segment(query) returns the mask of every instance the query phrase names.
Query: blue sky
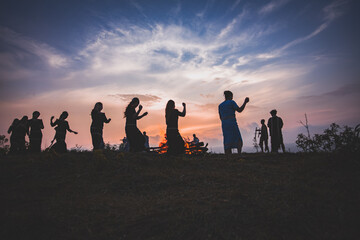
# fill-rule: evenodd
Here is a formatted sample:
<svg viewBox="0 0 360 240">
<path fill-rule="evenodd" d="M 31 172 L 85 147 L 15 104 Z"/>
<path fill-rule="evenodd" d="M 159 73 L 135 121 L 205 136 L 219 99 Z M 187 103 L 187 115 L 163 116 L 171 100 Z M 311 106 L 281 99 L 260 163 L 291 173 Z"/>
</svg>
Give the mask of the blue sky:
<svg viewBox="0 0 360 240">
<path fill-rule="evenodd" d="M 35 110 L 40 110 L 44 119 L 59 115 L 62 110 L 69 110 L 69 122 L 83 134 L 69 137 L 70 147 L 77 143 L 90 147 L 88 128 L 90 124 L 89 112 L 96 101 L 103 101 L 104 111 L 116 121 L 105 128 L 105 139 L 116 144 L 124 134 L 122 112 L 130 97 L 139 96 L 150 115 L 140 122 L 141 129 L 149 132 L 154 145 L 158 142 L 164 129 L 163 110 L 167 99 L 174 99 L 179 107 L 183 101 L 189 104 L 188 117 L 179 121 L 182 134 L 189 137 L 194 131 L 215 147 L 221 145 L 221 131 L 217 113 L 217 106 L 222 100 L 223 90 L 232 90 L 239 105 L 246 95 L 251 99 L 249 106 L 242 114 L 238 115 L 238 121 L 247 146 L 251 146 L 253 130 L 261 118 L 268 118 L 270 109 L 277 108 L 285 123 L 285 142 L 293 143 L 301 127 L 298 122 L 306 112 L 315 132 L 333 122 L 351 125 L 359 124 L 360 114 L 358 104 L 360 97 L 359 66 L 359 2 L 349 0 L 304 1 L 288 0 L 252 1 L 242 0 L 224 1 L 127 1 L 0 1 L 0 98 L 1 114 L 0 129 L 4 134 L 13 118 L 31 114 Z M 50 140 L 53 130 L 47 125 L 45 134 Z"/>
</svg>

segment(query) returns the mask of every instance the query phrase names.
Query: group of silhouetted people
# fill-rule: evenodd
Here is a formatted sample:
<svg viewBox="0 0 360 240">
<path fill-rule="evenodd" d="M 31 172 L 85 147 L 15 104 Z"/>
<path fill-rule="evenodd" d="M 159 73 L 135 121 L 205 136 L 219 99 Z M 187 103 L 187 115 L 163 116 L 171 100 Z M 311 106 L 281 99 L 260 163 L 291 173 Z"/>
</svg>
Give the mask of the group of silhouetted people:
<svg viewBox="0 0 360 240">
<path fill-rule="evenodd" d="M 44 127 L 43 121 L 39 119 L 40 113 L 36 110 L 30 120 L 25 115 L 21 120 L 15 119 L 7 132 L 11 134 L 10 141 L 11 145 L 10 150 L 11 153 L 22 152 L 26 151 L 26 145 L 25 136 L 29 135 L 29 150 L 32 152 L 41 152 L 42 130 Z M 231 154 L 232 148 L 237 148 L 239 154 L 241 153 L 243 144 L 242 137 L 236 119 L 235 112 L 243 112 L 250 98 L 246 98 L 240 108 L 233 99 L 233 93 L 230 91 L 224 91 L 225 101 L 220 104 L 218 110 L 222 125 L 224 149 L 226 154 Z M 148 112 L 141 114 L 143 108 L 138 97 L 134 97 L 127 106 L 124 112 L 124 118 L 126 118 L 125 129 L 126 137 L 123 141 L 123 148 L 127 149 L 131 152 L 139 152 L 146 151 L 149 147 L 149 138 L 144 131 L 143 133 L 137 128 L 137 121 L 146 116 Z M 175 101 L 169 100 L 166 105 L 165 111 L 166 135 L 169 154 L 181 154 L 185 152 L 185 143 L 179 131 L 178 124 L 179 117 L 185 117 L 186 113 L 186 104 L 182 102 L 183 108 L 181 112 L 175 108 Z M 97 102 L 91 112 L 91 116 L 92 122 L 90 127 L 93 149 L 104 149 L 103 131 L 104 123 L 108 123 L 112 120 L 106 117 L 105 113 L 102 112 L 103 106 L 102 102 Z M 69 124 L 66 120 L 69 112 L 63 111 L 59 118 L 54 121 L 54 115 L 50 120 L 50 125 L 55 128 L 55 136 L 51 143 L 50 147 L 56 151 L 61 153 L 67 151 L 66 141 L 66 132 L 77 134 L 77 132 L 70 129 Z M 281 129 L 283 125 L 282 119 L 276 116 L 277 111 L 272 109 L 271 113 L 272 117 L 268 121 L 267 125 L 270 131 L 272 152 L 277 152 L 280 147 L 285 151 Z M 263 152 L 263 142 L 265 145 L 265 151 L 268 151 L 268 134 L 264 119 L 262 119 L 260 146 Z M 199 141 L 194 133 L 194 145 Z"/>
<path fill-rule="evenodd" d="M 284 153 L 285 151 L 285 146 L 283 140 L 282 132 L 283 122 L 281 118 L 277 116 L 277 110 L 273 109 L 275 110 L 270 111 L 271 116 L 272 117 L 268 119 L 267 127 L 265 124 L 265 119 L 261 119 L 260 138 L 259 145 L 262 152 L 264 152 L 264 145 L 265 147 L 265 152 L 269 152 L 268 141 L 268 132 L 267 128 L 268 126 L 271 138 L 271 152 L 277 152 L 281 148 Z"/>
<path fill-rule="evenodd" d="M 237 104 L 233 99 L 233 93 L 230 91 L 225 91 L 224 93 L 225 101 L 220 104 L 218 108 L 220 118 L 222 123 L 222 127 L 224 148 L 225 154 L 231 154 L 233 148 L 237 148 L 238 153 L 241 154 L 242 150 L 243 142 L 242 138 L 236 119 L 235 112 L 241 113 L 245 108 L 250 99 L 246 97 L 243 103 L 240 107 Z M 280 147 L 282 148 L 283 152 L 285 152 L 285 147 L 283 141 L 282 132 L 283 122 L 281 118 L 276 116 L 278 111 L 272 110 L 270 113 L 272 117 L 268 121 L 267 125 L 269 128 L 271 139 L 271 152 L 277 152 Z M 264 118 L 260 121 L 262 125 L 261 130 L 260 147 L 263 152 L 263 142 L 265 145 L 265 151 L 269 151 L 268 146 L 268 134 Z"/>
</svg>

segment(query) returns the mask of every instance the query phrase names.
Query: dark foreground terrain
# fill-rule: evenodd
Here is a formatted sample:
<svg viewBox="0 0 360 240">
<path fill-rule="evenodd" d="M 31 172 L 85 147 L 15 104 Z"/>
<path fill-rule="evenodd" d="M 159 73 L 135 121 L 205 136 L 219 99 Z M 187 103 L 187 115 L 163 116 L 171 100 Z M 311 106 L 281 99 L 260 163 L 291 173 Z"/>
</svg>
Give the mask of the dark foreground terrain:
<svg viewBox="0 0 360 240">
<path fill-rule="evenodd" d="M 356 160 L 357 156 L 285 154 L 273 155 L 251 154 L 245 155 L 245 160 L 235 156 L 227 158 L 223 155 L 209 155 L 198 157 L 186 156 L 172 157 L 143 154 L 132 155 L 113 152 L 75 153 L 60 155 L 51 153 L 23 156 L 10 156 L 0 159 L 0 239 L 360 239 L 359 219 L 360 189 L 360 161 Z"/>
</svg>

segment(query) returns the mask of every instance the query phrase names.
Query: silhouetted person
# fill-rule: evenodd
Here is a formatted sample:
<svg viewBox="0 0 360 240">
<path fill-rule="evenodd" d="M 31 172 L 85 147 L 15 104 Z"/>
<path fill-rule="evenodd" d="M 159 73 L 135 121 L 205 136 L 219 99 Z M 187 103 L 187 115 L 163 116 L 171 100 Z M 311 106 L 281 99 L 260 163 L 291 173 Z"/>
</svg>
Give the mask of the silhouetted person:
<svg viewBox="0 0 360 240">
<path fill-rule="evenodd" d="M 233 93 L 230 91 L 225 91 L 224 94 L 226 100 L 219 105 L 219 115 L 222 123 L 222 127 L 224 148 L 225 154 L 232 154 L 232 148 L 237 148 L 239 154 L 241 154 L 243 143 L 242 137 L 238 127 L 235 115 L 235 111 L 241 113 L 244 109 L 246 105 L 249 101 L 248 97 L 245 98 L 244 102 L 240 108 L 233 99 Z"/>
<path fill-rule="evenodd" d="M 269 128 L 271 139 L 271 152 L 275 152 L 277 153 L 281 145 L 281 147 L 284 153 L 285 151 L 285 145 L 284 147 L 282 132 L 283 122 L 281 118 L 277 116 L 277 112 L 275 109 L 270 112 L 270 113 L 272 117 L 268 119 L 268 124 L 267 124 Z"/>
<path fill-rule="evenodd" d="M 34 111 L 33 113 L 33 117 L 28 122 L 29 128 L 30 126 L 30 133 L 29 137 L 30 141 L 29 150 L 32 152 L 41 152 L 42 133 L 41 129 L 44 129 L 43 121 L 40 119 L 38 119 L 40 115 L 41 114 L 37 111 Z"/>
<path fill-rule="evenodd" d="M 90 130 L 92 138 L 93 150 L 100 149 L 104 149 L 105 145 L 103 139 L 103 131 L 104 123 L 108 123 L 112 120 L 109 118 L 108 120 L 105 114 L 105 113 L 101 112 L 102 108 L 103 110 L 103 105 L 101 102 L 97 102 L 94 107 L 91 113 L 92 122 L 91 125 Z"/>
<path fill-rule="evenodd" d="M 143 135 L 145 139 L 145 149 L 149 149 L 150 145 L 149 147 L 149 136 L 145 134 L 147 133 L 145 132 L 144 130 Z"/>
<path fill-rule="evenodd" d="M 126 123 L 125 130 L 128 142 L 129 142 L 130 148 L 130 152 L 140 152 L 145 150 L 145 139 L 143 135 L 139 129 L 137 127 L 137 120 L 141 119 L 142 118 L 148 114 L 146 111 L 143 115 L 139 115 L 143 107 L 138 103 L 140 103 L 139 99 L 135 97 L 132 100 L 127 106 L 124 114 L 126 118 Z M 136 112 L 135 107 L 139 106 L 138 110 Z"/>
<path fill-rule="evenodd" d="M 12 123 L 8 130 L 8 134 L 12 134 L 10 136 L 10 153 L 15 153 L 19 151 L 19 146 L 17 140 L 19 138 L 18 133 L 16 130 L 16 128 L 20 121 L 19 119 L 15 118 Z"/>
<path fill-rule="evenodd" d="M 193 134 L 193 139 L 192 144 L 197 145 L 199 144 L 199 138 L 197 138 L 196 134 Z"/>
<path fill-rule="evenodd" d="M 60 116 L 58 120 L 57 118 L 53 123 L 54 116 L 51 117 L 51 119 L 50 123 L 52 127 L 55 127 L 55 131 L 56 131 L 54 139 L 56 140 L 56 142 L 52 147 L 56 152 L 63 153 L 67 151 L 67 146 L 65 140 L 67 131 L 71 132 L 75 134 L 79 134 L 75 131 L 71 130 L 67 121 L 65 120 L 68 116 L 68 112 L 64 111 Z"/>
<path fill-rule="evenodd" d="M 16 126 L 14 132 L 15 130 L 15 140 L 17 143 L 19 153 L 20 152 L 25 152 L 26 148 L 26 141 L 25 139 L 26 135 L 29 135 L 28 116 L 23 116 L 23 117 Z"/>
<path fill-rule="evenodd" d="M 166 107 L 165 114 L 167 128 L 166 133 L 168 148 L 167 152 L 170 154 L 181 154 L 185 152 L 184 143 L 184 141 L 178 130 L 178 120 L 179 116 L 181 117 L 185 117 L 186 113 L 186 104 L 182 103 L 183 107 L 183 111 L 181 112 L 176 109 L 175 108 L 175 103 L 173 100 L 169 100 Z"/>
<path fill-rule="evenodd" d="M 267 126 L 265 124 L 265 119 L 262 119 L 261 122 L 260 140 L 259 144 L 262 152 L 264 152 L 263 144 L 264 146 L 265 144 L 265 151 L 268 152 L 269 152 L 268 143 L 268 135 Z"/>
</svg>

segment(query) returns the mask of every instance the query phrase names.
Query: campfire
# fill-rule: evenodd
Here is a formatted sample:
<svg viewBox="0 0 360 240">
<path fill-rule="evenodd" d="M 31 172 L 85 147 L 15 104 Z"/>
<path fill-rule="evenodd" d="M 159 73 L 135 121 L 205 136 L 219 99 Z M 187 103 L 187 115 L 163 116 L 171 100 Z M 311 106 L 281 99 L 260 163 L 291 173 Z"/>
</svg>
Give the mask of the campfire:
<svg viewBox="0 0 360 240">
<path fill-rule="evenodd" d="M 184 140 L 185 154 L 192 155 L 197 155 L 202 154 L 207 152 L 208 148 L 207 149 L 208 144 L 207 143 L 204 147 L 204 142 L 200 142 L 197 144 L 192 143 L 189 139 L 183 138 Z M 168 148 L 166 136 L 166 133 L 163 139 L 159 144 L 159 147 L 154 147 L 150 148 L 150 151 L 155 152 L 159 154 L 163 154 L 167 152 Z"/>
</svg>

